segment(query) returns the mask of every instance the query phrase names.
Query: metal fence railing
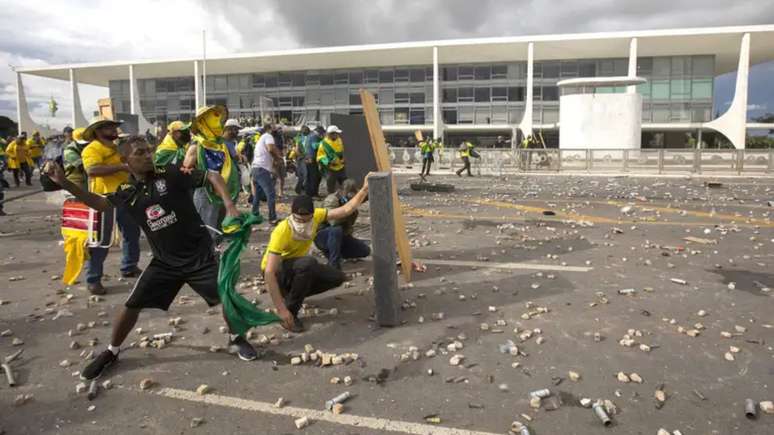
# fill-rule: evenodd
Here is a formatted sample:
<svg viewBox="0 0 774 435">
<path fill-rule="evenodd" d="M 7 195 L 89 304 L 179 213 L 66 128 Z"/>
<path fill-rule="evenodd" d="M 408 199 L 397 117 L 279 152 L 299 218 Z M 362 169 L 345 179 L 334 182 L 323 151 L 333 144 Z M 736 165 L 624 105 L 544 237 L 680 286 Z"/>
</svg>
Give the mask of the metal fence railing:
<svg viewBox="0 0 774 435">
<path fill-rule="evenodd" d="M 471 159 L 473 172 L 480 175 L 498 175 L 520 172 L 565 172 L 653 174 L 722 174 L 751 175 L 774 174 L 774 149 L 751 149 L 747 150 L 719 149 L 523 149 L 516 150 L 505 149 L 477 149 L 480 159 Z M 417 148 L 402 148 L 394 147 L 389 149 L 392 165 L 397 168 L 421 167 L 421 154 Z M 456 170 L 463 166 L 456 150 L 448 149 L 440 153 L 436 151 L 433 169 Z"/>
</svg>

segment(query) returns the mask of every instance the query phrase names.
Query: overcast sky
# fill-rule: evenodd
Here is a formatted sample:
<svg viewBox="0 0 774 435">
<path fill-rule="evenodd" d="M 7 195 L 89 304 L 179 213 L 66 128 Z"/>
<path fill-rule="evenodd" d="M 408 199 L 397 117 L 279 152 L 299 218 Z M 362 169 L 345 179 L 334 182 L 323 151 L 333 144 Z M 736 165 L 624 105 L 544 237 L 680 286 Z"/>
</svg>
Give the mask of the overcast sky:
<svg viewBox="0 0 774 435">
<path fill-rule="evenodd" d="M 16 93 L 14 75 L 8 65 L 31 66 L 79 62 L 195 56 L 201 54 L 201 29 L 207 29 L 208 52 L 214 55 L 254 51 L 384 42 L 413 41 L 451 38 L 518 35 L 755 24 L 774 24 L 774 8 L 765 6 L 765 0 L 553 0 L 549 1 L 473 0 L 430 0 L 412 1 L 380 0 L 283 0 L 133 0 L 125 3 L 94 0 L 0 0 L 5 31 L 0 39 L 0 114 L 16 119 Z M 26 77 L 24 83 L 33 118 L 39 122 L 62 128 L 69 120 L 71 103 L 67 83 L 55 80 Z M 755 113 L 774 112 L 774 63 L 755 67 L 751 85 L 761 87 L 760 92 L 751 92 L 750 104 Z M 107 88 L 80 86 L 83 109 L 89 115 L 95 108 L 97 98 L 108 96 Z M 716 104 L 723 107 L 730 98 L 728 77 L 717 81 Z M 49 119 L 47 101 L 53 96 L 61 108 L 54 119 Z"/>
</svg>

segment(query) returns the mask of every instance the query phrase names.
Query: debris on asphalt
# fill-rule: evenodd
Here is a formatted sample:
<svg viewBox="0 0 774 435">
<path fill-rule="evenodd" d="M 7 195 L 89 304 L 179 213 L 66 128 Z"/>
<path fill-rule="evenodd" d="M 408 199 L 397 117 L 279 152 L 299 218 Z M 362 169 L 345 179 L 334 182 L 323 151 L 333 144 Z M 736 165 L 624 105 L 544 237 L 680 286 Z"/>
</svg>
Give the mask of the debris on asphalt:
<svg viewBox="0 0 774 435">
<path fill-rule="evenodd" d="M 294 423 L 297 429 L 302 429 L 306 427 L 310 424 L 310 420 L 306 417 L 302 417 L 295 420 Z"/>
<path fill-rule="evenodd" d="M 274 407 L 277 408 L 283 408 L 285 404 L 285 400 L 283 397 L 279 397 L 275 403 L 274 402 Z"/>
<path fill-rule="evenodd" d="M 757 405 L 755 401 L 749 398 L 745 399 L 744 410 L 745 414 L 748 419 L 756 419 L 758 415 L 757 410 Z"/>
<path fill-rule="evenodd" d="M 96 379 L 92 380 L 91 381 L 88 389 L 87 398 L 89 401 L 93 400 L 97 397 L 99 388 L 99 384 L 98 384 Z"/>
<path fill-rule="evenodd" d="M 335 404 L 339 404 L 345 402 L 352 397 L 351 393 L 348 391 L 346 391 L 325 402 L 325 408 L 330 411 Z"/>
<path fill-rule="evenodd" d="M 211 390 L 211 388 L 206 384 L 202 384 L 198 386 L 196 390 L 196 393 L 201 396 L 208 394 Z"/>
<path fill-rule="evenodd" d="M 612 423 L 612 421 L 608 415 L 604 405 L 601 401 L 596 401 L 592 406 L 593 412 L 602 423 L 605 426 L 610 426 Z"/>
<path fill-rule="evenodd" d="M 190 427 L 192 428 L 196 428 L 202 425 L 205 421 L 203 418 L 199 417 L 195 417 L 191 419 L 190 423 Z"/>
<path fill-rule="evenodd" d="M 15 377 L 13 372 L 10 366 L 10 364 L 6 363 L 2 363 L 4 364 L 0 364 L 0 369 L 4 372 L 7 382 L 10 387 L 14 387 L 17 385 Z"/>
<path fill-rule="evenodd" d="M 148 378 L 144 378 L 146 379 L 142 379 L 139 385 L 140 389 L 143 390 L 147 390 L 151 388 L 155 385 L 155 383 L 152 379 Z"/>
</svg>

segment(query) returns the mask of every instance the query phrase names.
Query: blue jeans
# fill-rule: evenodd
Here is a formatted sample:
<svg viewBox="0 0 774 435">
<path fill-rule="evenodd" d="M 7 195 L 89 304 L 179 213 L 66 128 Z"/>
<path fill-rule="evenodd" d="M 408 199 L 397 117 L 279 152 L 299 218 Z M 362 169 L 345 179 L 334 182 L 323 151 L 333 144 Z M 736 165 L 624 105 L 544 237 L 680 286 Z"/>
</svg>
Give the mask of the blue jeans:
<svg viewBox="0 0 774 435">
<path fill-rule="evenodd" d="M 116 222 L 121 232 L 122 238 L 122 258 L 120 270 L 123 272 L 128 272 L 136 268 L 139 261 L 140 251 L 139 242 L 140 228 L 132 219 L 127 210 L 123 208 L 118 208 L 113 210 L 116 214 Z M 107 248 L 89 248 L 89 258 L 86 264 L 86 280 L 88 284 L 96 283 L 100 282 L 103 274 L 103 265 L 109 251 Z M 112 224 L 107 227 L 112 227 Z"/>
<path fill-rule="evenodd" d="M 254 195 L 252 205 L 252 213 L 258 216 L 260 215 L 259 206 L 260 206 L 261 192 L 264 194 L 268 205 L 268 217 L 271 222 L 277 219 L 276 208 L 276 202 L 275 183 L 270 172 L 266 169 L 253 167 L 251 170 L 251 177 L 256 191 L 256 195 Z"/>
<path fill-rule="evenodd" d="M 297 180 L 295 190 L 296 194 L 302 194 L 305 190 L 305 186 L 307 178 L 307 170 L 305 161 L 305 157 L 295 159 L 296 169 L 296 176 Z"/>
<path fill-rule="evenodd" d="M 225 209 L 223 205 L 210 202 L 205 188 L 197 188 L 194 192 L 193 197 L 194 205 L 204 224 L 218 231 L 221 231 L 221 223 L 225 216 Z M 208 228 L 207 231 L 211 236 L 215 246 L 219 245 L 223 239 L 222 235 Z"/>
<path fill-rule="evenodd" d="M 362 258 L 369 256 L 371 252 L 370 247 L 362 241 L 350 235 L 344 234 L 342 226 L 330 226 L 318 231 L 314 241 L 316 246 L 326 256 L 329 265 L 340 269 L 341 259 Z"/>
</svg>

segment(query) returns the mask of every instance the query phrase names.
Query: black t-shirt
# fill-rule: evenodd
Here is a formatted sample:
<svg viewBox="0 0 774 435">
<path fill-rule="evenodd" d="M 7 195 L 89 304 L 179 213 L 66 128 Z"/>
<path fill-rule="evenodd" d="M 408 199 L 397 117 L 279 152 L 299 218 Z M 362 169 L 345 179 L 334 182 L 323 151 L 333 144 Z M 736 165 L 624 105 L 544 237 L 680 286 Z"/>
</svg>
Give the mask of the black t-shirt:
<svg viewBox="0 0 774 435">
<path fill-rule="evenodd" d="M 155 260 L 172 267 L 197 268 L 214 260 L 212 240 L 205 227 L 193 203 L 192 192 L 194 188 L 203 186 L 207 182 L 206 171 L 194 170 L 190 175 L 182 172 L 174 165 L 168 165 L 164 167 L 157 167 L 154 175 L 144 182 L 133 178 L 128 182 L 120 185 L 115 193 L 107 195 L 107 199 L 117 207 L 122 207 L 128 210 L 133 219 L 142 229 L 149 241 Z"/>
</svg>

